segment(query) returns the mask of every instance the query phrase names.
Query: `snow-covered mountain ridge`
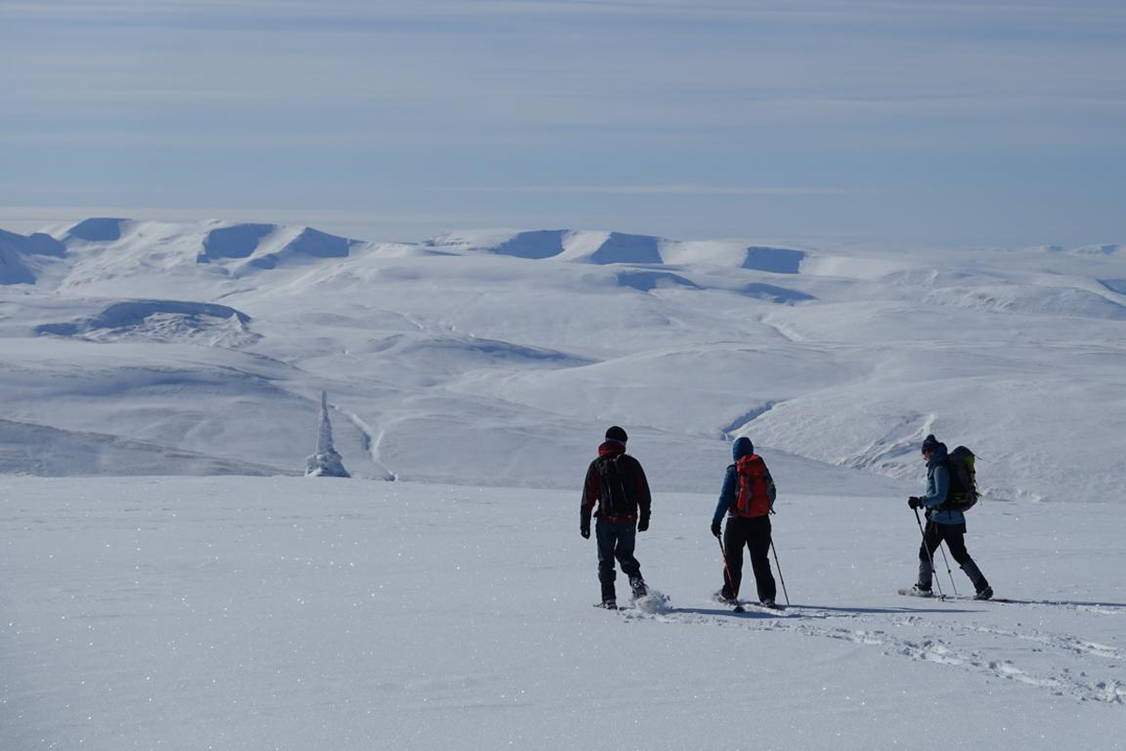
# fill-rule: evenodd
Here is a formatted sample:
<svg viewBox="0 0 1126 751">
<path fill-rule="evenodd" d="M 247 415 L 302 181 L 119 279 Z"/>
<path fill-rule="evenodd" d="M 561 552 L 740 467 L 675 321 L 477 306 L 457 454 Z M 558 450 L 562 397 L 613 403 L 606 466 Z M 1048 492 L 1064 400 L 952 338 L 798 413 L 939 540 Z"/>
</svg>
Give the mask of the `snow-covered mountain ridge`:
<svg viewBox="0 0 1126 751">
<path fill-rule="evenodd" d="M 918 442 L 928 431 L 980 453 L 980 483 L 999 499 L 1098 500 L 1114 496 L 1126 477 L 1126 441 L 1115 426 L 1126 416 L 1126 358 L 1122 334 L 1126 310 L 1126 254 L 1119 245 L 887 252 L 785 247 L 731 240 L 683 241 L 613 232 L 561 230 L 459 232 L 417 243 L 381 243 L 339 237 L 306 227 L 212 221 L 182 224 L 97 217 L 28 236 L 0 231 L 0 389 L 6 423 L 0 435 L 0 471 L 50 474 L 219 471 L 298 472 L 313 447 L 318 394 L 327 389 L 343 461 L 356 475 L 476 484 L 572 487 L 606 424 L 621 423 L 634 437 L 630 449 L 652 466 L 656 487 L 710 492 L 727 457 L 723 438 L 749 434 L 796 488 L 828 493 L 871 481 L 854 470 L 886 474 L 889 493 L 919 479 Z M 58 452 L 84 455 L 68 472 Z"/>
</svg>

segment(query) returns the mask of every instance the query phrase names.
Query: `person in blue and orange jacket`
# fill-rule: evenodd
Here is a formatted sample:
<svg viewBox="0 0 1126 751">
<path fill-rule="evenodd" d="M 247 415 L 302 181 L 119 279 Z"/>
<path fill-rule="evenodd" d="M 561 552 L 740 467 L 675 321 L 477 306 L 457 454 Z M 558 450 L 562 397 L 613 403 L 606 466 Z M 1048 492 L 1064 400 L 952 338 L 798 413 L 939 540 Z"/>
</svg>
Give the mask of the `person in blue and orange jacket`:
<svg viewBox="0 0 1126 751">
<path fill-rule="evenodd" d="M 770 518 L 777 493 L 773 479 L 762 457 L 754 453 L 753 443 L 746 437 L 738 437 L 731 448 L 735 462 L 727 467 L 723 485 L 713 517 L 711 531 L 716 538 L 720 538 L 722 519 L 726 511 L 727 523 L 722 537 L 725 562 L 723 587 L 717 595 L 720 601 L 737 604 L 742 575 L 744 545 L 749 549 L 751 564 L 755 577 L 759 602 L 768 607 L 775 607 L 776 585 L 770 566 L 771 528 Z"/>
</svg>

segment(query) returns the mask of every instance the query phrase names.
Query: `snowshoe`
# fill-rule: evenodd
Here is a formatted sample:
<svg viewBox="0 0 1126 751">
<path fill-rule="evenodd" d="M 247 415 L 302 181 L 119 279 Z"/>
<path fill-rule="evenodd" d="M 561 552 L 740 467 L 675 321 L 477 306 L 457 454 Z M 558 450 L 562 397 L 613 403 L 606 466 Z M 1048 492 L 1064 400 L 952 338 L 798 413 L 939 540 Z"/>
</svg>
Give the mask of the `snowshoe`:
<svg viewBox="0 0 1126 751">
<path fill-rule="evenodd" d="M 712 598 L 715 602 L 726 605 L 731 605 L 733 606 L 738 604 L 738 600 L 735 598 L 729 597 L 721 590 L 714 592 Z"/>
<path fill-rule="evenodd" d="M 599 603 L 595 603 L 594 607 L 598 608 L 602 608 L 610 610 L 617 610 L 618 608 L 616 601 L 617 600 L 609 599 L 603 601 Z"/>
<path fill-rule="evenodd" d="M 911 596 L 926 598 L 931 598 L 935 596 L 931 588 L 920 588 L 917 584 L 908 589 L 899 589 L 898 592 L 900 595 Z"/>
<path fill-rule="evenodd" d="M 981 590 L 977 591 L 973 597 L 974 600 L 989 600 L 993 598 L 993 591 L 992 587 L 988 585 Z"/>
<path fill-rule="evenodd" d="M 717 603 L 731 607 L 735 613 L 742 613 L 746 612 L 745 606 L 736 598 L 727 597 L 724 593 L 722 589 L 713 593 L 712 598 Z"/>
<path fill-rule="evenodd" d="M 644 597 L 648 594 L 648 589 L 644 581 L 639 577 L 630 580 L 631 594 L 633 600 L 637 600 Z"/>
</svg>

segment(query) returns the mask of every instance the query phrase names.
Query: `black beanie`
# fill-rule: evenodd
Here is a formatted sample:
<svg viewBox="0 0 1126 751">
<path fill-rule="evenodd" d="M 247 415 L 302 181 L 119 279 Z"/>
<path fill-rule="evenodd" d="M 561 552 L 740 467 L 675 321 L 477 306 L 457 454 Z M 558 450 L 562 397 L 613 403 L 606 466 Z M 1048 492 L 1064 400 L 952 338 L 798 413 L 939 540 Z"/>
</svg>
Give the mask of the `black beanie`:
<svg viewBox="0 0 1126 751">
<path fill-rule="evenodd" d="M 618 441 L 624 444 L 628 439 L 626 431 L 622 428 L 615 425 L 608 428 L 605 434 L 605 438 Z"/>
<path fill-rule="evenodd" d="M 928 434 L 924 440 L 921 447 L 921 451 L 925 452 L 928 451 L 932 451 L 940 444 L 933 434 Z"/>
</svg>

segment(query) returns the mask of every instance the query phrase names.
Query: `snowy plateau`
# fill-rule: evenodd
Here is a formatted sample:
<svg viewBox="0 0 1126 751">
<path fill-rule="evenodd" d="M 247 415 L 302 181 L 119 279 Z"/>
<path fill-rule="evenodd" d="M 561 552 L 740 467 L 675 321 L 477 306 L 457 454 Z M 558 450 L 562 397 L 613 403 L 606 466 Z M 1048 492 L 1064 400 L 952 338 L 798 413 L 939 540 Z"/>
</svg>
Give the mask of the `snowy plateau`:
<svg viewBox="0 0 1126 751">
<path fill-rule="evenodd" d="M 732 240 L 690 241 L 582 230 L 467 231 L 418 242 L 364 242 L 304 227 L 212 221 L 183 224 L 98 217 L 28 235 L 0 230 L 0 749 L 960 749 L 1126 749 L 1126 429 L 1126 246 L 890 250 L 786 247 Z M 578 535 L 579 486 L 608 425 L 621 424 L 654 489 L 652 530 L 639 534 L 637 555 L 649 584 L 670 598 L 664 607 L 610 612 L 589 607 L 598 597 L 594 544 Z M 774 537 L 792 608 L 734 614 L 710 599 L 723 580 L 719 552 L 708 528 L 734 436 L 751 436 L 779 485 Z M 969 514 L 967 545 L 1003 602 L 972 602 L 967 577 L 938 560 L 939 583 L 960 598 L 921 600 L 895 594 L 914 580 L 919 531 L 904 499 L 923 487 L 919 444 L 927 433 L 975 450 L 982 501 Z M 307 457 L 322 447 L 322 392 L 338 458 L 353 478 L 303 478 Z"/>
</svg>

